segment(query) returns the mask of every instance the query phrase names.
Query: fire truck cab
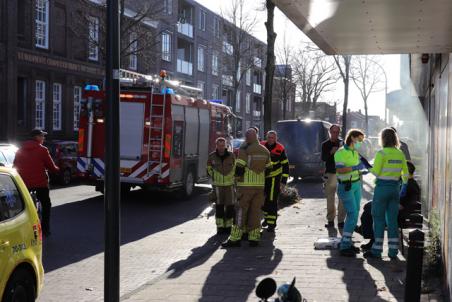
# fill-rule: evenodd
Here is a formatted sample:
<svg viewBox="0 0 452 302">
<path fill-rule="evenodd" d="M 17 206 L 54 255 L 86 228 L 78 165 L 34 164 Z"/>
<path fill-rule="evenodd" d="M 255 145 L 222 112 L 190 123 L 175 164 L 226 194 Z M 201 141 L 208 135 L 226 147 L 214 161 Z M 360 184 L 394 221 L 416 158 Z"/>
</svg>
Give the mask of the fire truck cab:
<svg viewBox="0 0 452 302">
<path fill-rule="evenodd" d="M 206 166 L 209 153 L 215 149 L 215 140 L 219 137 L 230 138 L 232 113 L 229 107 L 197 98 L 198 89 L 165 81 L 163 89 L 156 79 L 150 80 L 141 75 L 129 72 L 128 85 L 121 86 L 120 105 L 120 145 L 121 189 L 127 191 L 136 186 L 152 190 L 179 190 L 187 197 L 192 195 L 195 183 L 208 181 Z M 85 179 L 94 180 L 98 191 L 103 191 L 104 155 L 110 146 L 105 146 L 105 92 L 94 89 L 85 90 L 82 97 L 79 132 L 79 145 L 77 165 L 80 176 Z M 184 96 L 176 94 L 178 92 L 190 93 L 194 96 Z"/>
</svg>

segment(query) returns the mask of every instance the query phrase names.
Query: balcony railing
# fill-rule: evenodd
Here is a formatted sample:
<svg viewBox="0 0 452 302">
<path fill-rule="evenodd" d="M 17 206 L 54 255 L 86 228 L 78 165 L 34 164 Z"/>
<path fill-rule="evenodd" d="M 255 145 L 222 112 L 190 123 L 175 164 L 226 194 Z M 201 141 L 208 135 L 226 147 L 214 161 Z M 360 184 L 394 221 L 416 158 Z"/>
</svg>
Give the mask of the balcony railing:
<svg viewBox="0 0 452 302">
<path fill-rule="evenodd" d="M 178 59 L 177 62 L 177 72 L 192 76 L 191 75 L 193 74 L 193 64 L 190 62 L 185 61 L 180 59 Z"/>
<path fill-rule="evenodd" d="M 262 94 L 262 86 L 259 84 L 254 83 L 253 86 L 253 92 L 257 94 Z"/>
<path fill-rule="evenodd" d="M 228 86 L 232 87 L 233 85 L 233 77 L 229 75 L 222 75 L 222 84 Z"/>
<path fill-rule="evenodd" d="M 262 59 L 258 57 L 254 57 L 254 65 L 259 68 L 262 68 Z"/>
<path fill-rule="evenodd" d="M 180 33 L 191 38 L 193 38 L 193 25 L 192 25 L 188 23 L 179 23 L 177 24 L 178 32 Z"/>
<path fill-rule="evenodd" d="M 254 122 L 255 121 L 257 121 L 261 120 L 261 119 L 263 115 L 262 116 L 262 111 L 253 110 L 252 114 Z"/>
<path fill-rule="evenodd" d="M 227 42 L 228 41 L 223 41 L 223 52 L 229 55 L 233 55 L 233 45 Z"/>
</svg>

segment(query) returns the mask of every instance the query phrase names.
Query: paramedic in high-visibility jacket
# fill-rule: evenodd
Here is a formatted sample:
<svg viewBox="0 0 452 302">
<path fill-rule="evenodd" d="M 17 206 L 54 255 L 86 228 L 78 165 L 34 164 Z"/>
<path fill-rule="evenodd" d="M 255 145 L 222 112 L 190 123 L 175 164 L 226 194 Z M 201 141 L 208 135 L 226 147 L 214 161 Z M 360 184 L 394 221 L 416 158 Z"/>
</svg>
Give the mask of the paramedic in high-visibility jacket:
<svg viewBox="0 0 452 302">
<path fill-rule="evenodd" d="M 226 145 L 226 139 L 220 136 L 216 141 L 216 150 L 209 154 L 207 165 L 207 171 L 212 180 L 213 191 L 211 193 L 211 201 L 215 202 L 217 234 L 225 233 L 229 234 L 233 223 L 235 198 L 234 178 L 235 168 L 235 155 L 227 150 Z"/>
<path fill-rule="evenodd" d="M 359 248 L 353 246 L 352 239 L 352 235 L 357 224 L 360 206 L 362 191 L 361 176 L 360 171 L 365 169 L 365 165 L 361 162 L 359 152 L 364 138 L 364 134 L 361 130 L 353 129 L 347 133 L 344 145 L 334 155 L 338 185 L 337 188 L 337 194 L 346 211 L 346 216 L 341 241 L 339 246 L 341 255 L 344 256 L 352 257 L 359 253 Z"/>
<path fill-rule="evenodd" d="M 265 201 L 263 209 L 264 219 L 264 227 L 266 224 L 268 232 L 274 232 L 276 227 L 278 204 L 278 198 L 282 187 L 286 185 L 289 175 L 289 162 L 285 152 L 284 146 L 277 141 L 277 132 L 271 129 L 266 136 L 267 140 L 260 143 L 265 146 L 270 153 L 272 166 L 271 172 L 266 176 L 265 185 Z"/>
<path fill-rule="evenodd" d="M 269 151 L 259 143 L 255 129 L 249 128 L 246 133 L 246 140 L 239 150 L 238 158 L 236 162 L 235 174 L 237 185 L 237 194 L 238 206 L 236 210 L 236 220 L 232 227 L 230 237 L 221 245 L 224 247 L 238 247 L 241 243 L 242 233 L 248 232 L 248 240 L 251 247 L 258 246 L 260 239 L 261 221 L 262 207 L 264 203 L 264 190 L 266 173 L 270 173 L 271 163 Z"/>
<path fill-rule="evenodd" d="M 388 236 L 388 244 L 389 250 L 387 255 L 391 258 L 396 258 L 398 253 L 399 244 L 398 233 L 398 223 L 399 203 L 400 197 L 405 197 L 409 174 L 406 157 L 403 152 L 399 149 L 400 143 L 397 135 L 393 128 L 385 128 L 380 135 L 380 143 L 383 149 L 377 152 L 374 161 L 373 167 L 370 171 L 376 176 L 376 185 L 372 202 L 372 214 L 375 238 L 371 250 L 364 254 L 365 257 L 380 258 L 382 253 L 383 247 L 384 231 L 387 224 Z M 400 180 L 402 180 L 402 187 L 400 181 Z"/>
</svg>

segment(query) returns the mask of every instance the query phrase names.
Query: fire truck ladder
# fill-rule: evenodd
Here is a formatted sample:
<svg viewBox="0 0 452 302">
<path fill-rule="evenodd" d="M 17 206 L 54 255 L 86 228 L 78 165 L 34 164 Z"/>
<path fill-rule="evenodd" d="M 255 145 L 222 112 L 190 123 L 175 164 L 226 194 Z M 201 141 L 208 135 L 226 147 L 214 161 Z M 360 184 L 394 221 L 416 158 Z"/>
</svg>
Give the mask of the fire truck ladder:
<svg viewBox="0 0 452 302">
<path fill-rule="evenodd" d="M 163 149 L 164 143 L 165 113 L 165 108 L 166 100 L 164 94 L 162 104 L 156 104 L 154 99 L 154 94 L 153 89 L 151 93 L 150 112 L 150 124 L 148 140 L 149 151 L 148 153 L 148 160 L 147 175 L 150 176 L 150 168 L 153 164 L 157 163 L 158 167 L 158 176 L 160 180 L 162 176 Z M 150 155 L 151 152 L 159 152 L 159 161 L 151 160 Z M 161 115 L 157 115 L 153 114 L 155 108 L 161 108 Z M 152 137 L 152 130 L 156 130 L 160 133 L 159 137 Z M 161 119 L 160 127 L 155 126 L 154 119 Z M 158 142 L 158 144 L 155 143 Z"/>
</svg>

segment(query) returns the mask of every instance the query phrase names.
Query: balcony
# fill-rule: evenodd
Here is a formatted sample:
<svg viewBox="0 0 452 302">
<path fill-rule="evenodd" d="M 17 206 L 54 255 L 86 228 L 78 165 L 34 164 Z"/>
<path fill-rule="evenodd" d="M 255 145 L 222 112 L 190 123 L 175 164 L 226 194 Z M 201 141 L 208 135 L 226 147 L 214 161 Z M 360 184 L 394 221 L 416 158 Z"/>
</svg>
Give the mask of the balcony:
<svg viewBox="0 0 452 302">
<path fill-rule="evenodd" d="M 253 110 L 252 114 L 253 118 L 253 120 L 260 120 L 262 116 L 262 112 L 261 111 Z"/>
<path fill-rule="evenodd" d="M 262 95 L 262 86 L 259 84 L 254 83 L 253 86 L 253 92 L 260 95 L 261 93 Z"/>
<path fill-rule="evenodd" d="M 178 32 L 188 37 L 193 38 L 193 25 L 192 25 L 188 23 L 177 23 L 177 26 Z"/>
<path fill-rule="evenodd" d="M 226 41 L 223 41 L 223 52 L 229 55 L 233 55 L 233 45 Z"/>
<path fill-rule="evenodd" d="M 233 85 L 233 77 L 229 75 L 222 75 L 222 83 L 223 85 L 232 87 Z"/>
<path fill-rule="evenodd" d="M 182 73 L 187 75 L 192 76 L 193 72 L 193 64 L 190 62 L 185 61 L 180 59 L 178 59 L 177 62 L 177 72 Z"/>
<path fill-rule="evenodd" d="M 259 68 L 262 68 L 262 59 L 258 57 L 254 57 L 254 65 Z"/>
</svg>

